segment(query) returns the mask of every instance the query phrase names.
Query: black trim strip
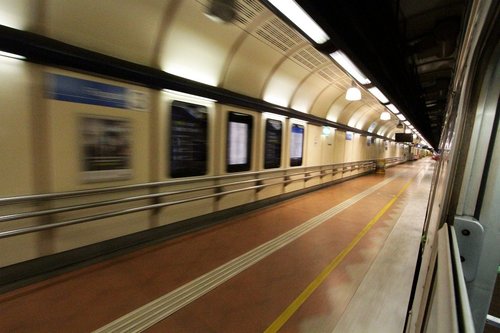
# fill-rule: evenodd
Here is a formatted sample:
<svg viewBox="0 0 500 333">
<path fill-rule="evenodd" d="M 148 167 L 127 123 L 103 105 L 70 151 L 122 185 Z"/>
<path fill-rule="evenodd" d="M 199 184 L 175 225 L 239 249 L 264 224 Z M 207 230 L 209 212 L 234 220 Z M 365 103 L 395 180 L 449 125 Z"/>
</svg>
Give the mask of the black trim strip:
<svg viewBox="0 0 500 333">
<path fill-rule="evenodd" d="M 165 89 L 174 90 L 216 100 L 221 103 L 263 112 L 270 112 L 292 118 L 300 119 L 317 125 L 334 127 L 341 130 L 353 132 L 366 136 L 371 136 L 390 141 L 395 141 L 386 137 L 348 126 L 319 117 L 269 103 L 256 98 L 233 92 L 223 88 L 215 87 L 180 77 L 167 73 L 161 70 L 127 61 L 78 47 L 53 39 L 30 32 L 23 31 L 0 25 L 0 50 L 25 56 L 29 62 L 60 68 L 65 68 L 97 74 L 130 82 L 158 90 Z"/>
</svg>

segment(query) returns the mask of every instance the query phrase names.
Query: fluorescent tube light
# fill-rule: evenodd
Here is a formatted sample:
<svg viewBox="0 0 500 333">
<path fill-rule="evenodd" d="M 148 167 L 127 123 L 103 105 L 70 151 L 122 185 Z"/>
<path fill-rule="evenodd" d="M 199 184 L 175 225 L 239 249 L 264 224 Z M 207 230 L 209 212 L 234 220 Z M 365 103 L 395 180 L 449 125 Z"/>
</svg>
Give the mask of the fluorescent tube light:
<svg viewBox="0 0 500 333">
<path fill-rule="evenodd" d="M 338 50 L 330 54 L 330 56 L 346 71 L 355 79 L 361 84 L 365 85 L 371 83 L 371 82 L 355 65 L 342 51 Z"/>
<path fill-rule="evenodd" d="M 404 125 L 405 123 L 408 127 L 409 126 L 412 124 L 408 121 L 404 121 Z"/>
<path fill-rule="evenodd" d="M 376 87 L 371 87 L 373 88 L 368 88 L 368 91 L 377 98 L 380 102 L 384 104 L 389 102 L 389 101 L 385 95 Z"/>
<path fill-rule="evenodd" d="M 401 112 L 392 104 L 389 104 L 385 106 L 392 112 L 397 115 L 398 114 Z"/>
<path fill-rule="evenodd" d="M 272 113 L 267 112 L 263 112 L 262 114 L 264 118 L 267 118 L 277 120 L 283 121 L 286 120 L 287 117 L 285 116 Z"/>
<path fill-rule="evenodd" d="M 322 44 L 329 40 L 329 36 L 325 32 L 298 4 L 293 0 L 267 0 L 271 4 L 291 21 L 308 36 L 318 44 Z"/>
<path fill-rule="evenodd" d="M 26 58 L 26 57 L 16 54 L 3 51 L 0 51 L 0 56 L 16 59 L 21 60 L 25 60 Z"/>
<path fill-rule="evenodd" d="M 209 103 L 217 102 L 217 100 L 190 94 L 173 90 L 167 89 L 162 89 L 162 91 L 167 93 L 171 95 L 174 98 L 178 98 L 192 100 L 196 102 L 211 102 Z"/>
<path fill-rule="evenodd" d="M 399 114 L 397 116 L 401 121 L 405 121 L 407 119 L 403 116 L 405 115 Z"/>
</svg>

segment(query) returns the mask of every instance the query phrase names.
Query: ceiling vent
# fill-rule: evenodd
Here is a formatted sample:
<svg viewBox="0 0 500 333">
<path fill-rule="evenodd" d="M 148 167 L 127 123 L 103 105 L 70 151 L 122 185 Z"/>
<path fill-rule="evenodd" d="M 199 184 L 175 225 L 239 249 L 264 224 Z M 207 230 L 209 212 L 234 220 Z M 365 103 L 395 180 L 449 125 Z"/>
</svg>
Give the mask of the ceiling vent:
<svg viewBox="0 0 500 333">
<path fill-rule="evenodd" d="M 224 23 L 228 23 L 233 21 L 236 18 L 235 0 L 214 0 L 210 1 L 205 14 L 214 21 Z"/>
</svg>

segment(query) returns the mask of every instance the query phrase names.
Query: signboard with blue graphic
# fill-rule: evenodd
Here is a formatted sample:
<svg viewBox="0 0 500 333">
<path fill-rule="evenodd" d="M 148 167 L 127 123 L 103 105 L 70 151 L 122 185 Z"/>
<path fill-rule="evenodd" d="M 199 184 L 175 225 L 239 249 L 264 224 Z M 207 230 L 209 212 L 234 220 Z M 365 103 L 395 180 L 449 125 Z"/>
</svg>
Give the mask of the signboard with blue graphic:
<svg viewBox="0 0 500 333">
<path fill-rule="evenodd" d="M 83 79 L 57 74 L 46 74 L 47 78 L 47 97 L 53 99 L 63 101 L 85 104 L 97 105 L 116 108 L 137 110 L 142 111 L 146 111 L 148 107 L 148 99 L 146 93 L 128 88 Z"/>
</svg>

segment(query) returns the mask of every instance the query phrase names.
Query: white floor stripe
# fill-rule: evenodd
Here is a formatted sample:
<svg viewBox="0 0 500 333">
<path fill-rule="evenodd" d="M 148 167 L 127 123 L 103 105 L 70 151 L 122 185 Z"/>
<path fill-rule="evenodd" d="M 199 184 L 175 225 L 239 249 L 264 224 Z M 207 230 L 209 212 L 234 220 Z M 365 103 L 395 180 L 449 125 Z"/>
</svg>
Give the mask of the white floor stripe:
<svg viewBox="0 0 500 333">
<path fill-rule="evenodd" d="M 141 332 L 157 323 L 230 279 L 266 257 L 287 245 L 365 197 L 373 193 L 399 176 L 393 176 L 347 200 L 340 204 L 312 218 L 304 223 L 240 256 L 155 300 L 123 316 L 95 331 L 96 333 L 113 332 Z"/>
</svg>

